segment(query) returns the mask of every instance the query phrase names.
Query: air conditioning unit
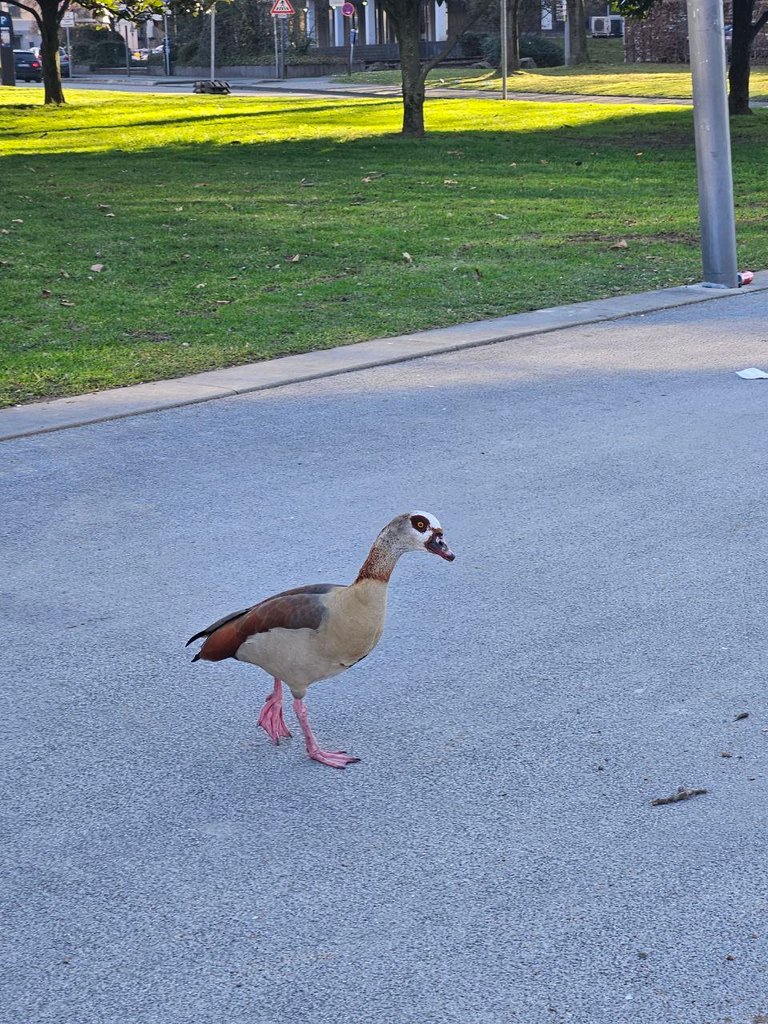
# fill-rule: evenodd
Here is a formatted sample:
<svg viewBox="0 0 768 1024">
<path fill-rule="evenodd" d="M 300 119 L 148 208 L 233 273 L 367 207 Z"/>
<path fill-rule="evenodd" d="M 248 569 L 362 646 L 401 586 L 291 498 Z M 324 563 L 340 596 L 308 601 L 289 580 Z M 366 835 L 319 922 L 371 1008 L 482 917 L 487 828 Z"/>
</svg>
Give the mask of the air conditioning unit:
<svg viewBox="0 0 768 1024">
<path fill-rule="evenodd" d="M 590 30 L 592 37 L 609 37 L 611 34 L 611 20 L 610 16 L 590 17 Z"/>
</svg>

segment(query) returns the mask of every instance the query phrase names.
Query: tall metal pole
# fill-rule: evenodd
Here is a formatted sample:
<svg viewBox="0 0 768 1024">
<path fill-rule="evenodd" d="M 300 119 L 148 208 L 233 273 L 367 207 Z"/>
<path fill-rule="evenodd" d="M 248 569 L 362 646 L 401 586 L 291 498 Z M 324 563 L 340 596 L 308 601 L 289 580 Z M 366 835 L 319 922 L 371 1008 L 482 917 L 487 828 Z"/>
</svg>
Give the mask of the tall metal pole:
<svg viewBox="0 0 768 1024">
<path fill-rule="evenodd" d="M 279 80 L 280 76 L 279 47 L 278 40 L 277 19 L 277 15 L 272 15 L 274 38 L 275 60 L 275 78 Z"/>
<path fill-rule="evenodd" d="M 726 78 L 726 66 L 723 7 L 722 0 L 688 0 L 688 22 L 693 93 L 699 207 L 704 283 L 715 287 L 734 288 L 738 285 L 732 169 Z"/>
<path fill-rule="evenodd" d="M 164 34 L 163 47 L 164 71 L 165 76 L 170 76 L 171 72 L 170 47 L 170 43 L 168 23 L 167 13 L 163 12 L 163 19 Z"/>
<path fill-rule="evenodd" d="M 215 78 L 215 25 L 216 9 L 214 4 L 211 8 L 210 41 L 210 78 L 212 82 Z"/>
<path fill-rule="evenodd" d="M 571 66 L 571 47 L 570 26 L 570 22 L 566 0 L 564 7 L 564 62 L 565 66 Z"/>
<path fill-rule="evenodd" d="M 508 55 L 507 32 L 507 0 L 500 0 L 500 33 L 501 55 L 502 93 L 502 100 L 508 99 L 507 81 L 508 75 Z"/>
</svg>

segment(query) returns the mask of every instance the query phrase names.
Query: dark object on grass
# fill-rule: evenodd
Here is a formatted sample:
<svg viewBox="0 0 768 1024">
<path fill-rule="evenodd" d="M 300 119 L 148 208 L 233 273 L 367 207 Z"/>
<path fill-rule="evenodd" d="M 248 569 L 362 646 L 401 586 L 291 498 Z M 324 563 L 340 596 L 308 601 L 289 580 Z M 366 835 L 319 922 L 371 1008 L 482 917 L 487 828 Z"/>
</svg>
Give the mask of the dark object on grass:
<svg viewBox="0 0 768 1024">
<path fill-rule="evenodd" d="M 200 94 L 209 94 L 226 95 L 231 92 L 229 83 L 221 80 L 202 80 L 200 81 L 195 81 L 193 85 L 193 92 Z"/>
<path fill-rule="evenodd" d="M 652 799 L 650 802 L 652 806 L 664 805 L 692 798 L 699 795 L 703 795 L 708 792 L 706 788 L 693 788 L 679 787 L 675 793 L 669 796 Z"/>
</svg>

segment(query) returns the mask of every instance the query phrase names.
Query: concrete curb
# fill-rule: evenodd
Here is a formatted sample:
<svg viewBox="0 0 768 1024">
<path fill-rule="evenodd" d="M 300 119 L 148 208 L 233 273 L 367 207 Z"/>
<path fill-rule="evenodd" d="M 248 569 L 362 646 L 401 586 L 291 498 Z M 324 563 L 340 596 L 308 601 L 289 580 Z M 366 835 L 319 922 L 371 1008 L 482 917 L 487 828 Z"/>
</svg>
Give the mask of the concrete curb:
<svg viewBox="0 0 768 1024">
<path fill-rule="evenodd" d="M 290 384 L 535 335 L 723 298 L 744 296 L 768 289 L 768 270 L 756 273 L 753 284 L 744 289 L 715 289 L 701 285 L 686 286 L 531 311 L 495 319 L 414 333 L 196 374 L 180 378 L 137 385 L 51 401 L 34 403 L 0 411 L 0 441 L 9 440 L 274 388 Z"/>
</svg>

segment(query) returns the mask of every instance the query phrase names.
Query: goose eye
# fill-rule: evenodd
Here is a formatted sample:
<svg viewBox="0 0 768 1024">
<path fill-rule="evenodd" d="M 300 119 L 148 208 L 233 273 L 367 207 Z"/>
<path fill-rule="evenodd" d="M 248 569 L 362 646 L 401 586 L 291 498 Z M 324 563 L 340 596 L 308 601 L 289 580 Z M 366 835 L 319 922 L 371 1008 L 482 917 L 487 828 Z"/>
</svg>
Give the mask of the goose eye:
<svg viewBox="0 0 768 1024">
<path fill-rule="evenodd" d="M 423 533 L 427 531 L 428 525 L 427 521 L 423 517 L 415 516 L 411 518 L 412 526 L 419 532 Z"/>
</svg>

